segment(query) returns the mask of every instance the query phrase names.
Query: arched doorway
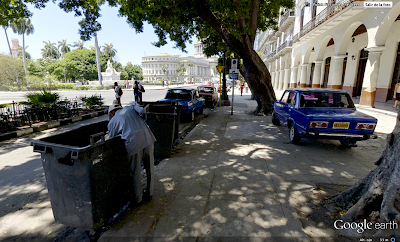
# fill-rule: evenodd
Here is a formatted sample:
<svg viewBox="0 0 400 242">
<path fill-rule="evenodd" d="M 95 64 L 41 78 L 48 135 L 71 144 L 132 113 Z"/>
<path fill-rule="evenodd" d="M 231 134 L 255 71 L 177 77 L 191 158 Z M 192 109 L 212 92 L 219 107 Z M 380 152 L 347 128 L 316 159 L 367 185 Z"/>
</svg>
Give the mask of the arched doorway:
<svg viewBox="0 0 400 242">
<path fill-rule="evenodd" d="M 393 95 L 395 91 L 394 89 L 396 84 L 399 82 L 400 82 L 400 43 L 399 41 L 397 51 L 396 60 L 393 73 L 392 78 L 391 88 L 388 94 L 387 100 L 389 100 L 393 99 Z"/>
<path fill-rule="evenodd" d="M 325 63 L 325 69 L 324 74 L 323 83 L 321 87 L 323 88 L 327 88 L 329 75 L 330 65 L 331 61 L 331 57 L 327 57 L 329 58 L 326 58 Z"/>
<path fill-rule="evenodd" d="M 358 67 L 356 82 L 354 86 L 353 95 L 351 96 L 355 97 L 359 97 L 361 95 L 362 89 L 362 85 L 364 77 L 365 68 L 368 60 L 368 54 L 369 52 L 363 49 L 360 52 L 360 57 Z"/>
</svg>

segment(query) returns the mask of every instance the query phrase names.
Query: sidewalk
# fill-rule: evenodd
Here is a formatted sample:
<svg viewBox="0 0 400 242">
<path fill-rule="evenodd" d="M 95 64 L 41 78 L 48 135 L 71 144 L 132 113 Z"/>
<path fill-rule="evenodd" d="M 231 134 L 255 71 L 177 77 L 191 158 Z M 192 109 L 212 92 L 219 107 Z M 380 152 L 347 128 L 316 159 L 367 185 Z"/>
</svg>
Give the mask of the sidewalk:
<svg viewBox="0 0 400 242">
<path fill-rule="evenodd" d="M 350 185 L 366 175 L 374 166 L 373 162 L 380 156 L 385 145 L 385 139 L 362 141 L 357 149 L 345 149 L 333 141 L 306 141 L 298 146 L 290 144 L 287 137 L 287 128 L 272 125 L 270 116 L 256 116 L 252 114 L 256 107 L 256 102 L 250 99 L 250 92 L 241 96 L 236 94 L 234 98 L 234 112 L 231 116 L 231 107 L 218 107 L 188 134 L 177 148 L 178 152 L 170 158 L 162 161 L 155 169 L 155 185 L 154 196 L 150 201 L 128 208 L 110 229 L 100 236 L 100 241 L 309 241 L 307 234 L 310 228 L 303 228 L 295 208 L 307 211 L 313 209 L 305 204 L 305 194 L 316 188 L 316 184 L 333 184 Z M 323 229 L 313 228 L 313 236 L 330 237 Z M 277 99 L 282 95 L 278 91 Z"/>
</svg>

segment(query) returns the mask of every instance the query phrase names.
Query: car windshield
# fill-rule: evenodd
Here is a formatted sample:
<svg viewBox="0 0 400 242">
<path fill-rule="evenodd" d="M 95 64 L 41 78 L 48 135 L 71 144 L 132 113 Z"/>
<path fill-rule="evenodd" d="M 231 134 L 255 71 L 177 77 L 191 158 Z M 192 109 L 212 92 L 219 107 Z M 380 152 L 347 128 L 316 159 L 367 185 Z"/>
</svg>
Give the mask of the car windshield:
<svg viewBox="0 0 400 242">
<path fill-rule="evenodd" d="M 199 87 L 198 90 L 199 88 L 199 92 L 213 93 L 213 87 Z"/>
<path fill-rule="evenodd" d="M 305 108 L 318 107 L 318 108 L 322 107 L 322 108 L 326 107 L 343 108 L 354 108 L 354 104 L 352 101 L 351 97 L 346 93 L 324 92 L 301 92 L 300 101 L 300 107 Z"/>
<path fill-rule="evenodd" d="M 176 99 L 191 100 L 191 92 L 187 90 L 168 90 L 168 91 L 165 98 L 168 99 Z"/>
</svg>

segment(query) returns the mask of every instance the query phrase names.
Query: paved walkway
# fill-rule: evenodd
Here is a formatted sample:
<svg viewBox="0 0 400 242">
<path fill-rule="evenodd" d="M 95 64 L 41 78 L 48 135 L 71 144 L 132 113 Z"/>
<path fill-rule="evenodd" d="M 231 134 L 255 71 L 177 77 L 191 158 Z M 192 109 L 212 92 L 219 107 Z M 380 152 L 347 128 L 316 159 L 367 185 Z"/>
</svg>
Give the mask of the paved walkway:
<svg viewBox="0 0 400 242">
<path fill-rule="evenodd" d="M 350 185 L 364 176 L 375 167 L 373 163 L 381 154 L 385 146 L 385 134 L 380 135 L 378 139 L 359 142 L 359 147 L 350 149 L 340 146 L 339 141 L 325 141 L 305 140 L 298 146 L 289 143 L 286 127 L 271 125 L 270 116 L 256 116 L 252 114 L 256 106 L 256 102 L 250 99 L 249 93 L 242 95 L 235 95 L 233 116 L 230 107 L 218 107 L 193 130 L 186 137 L 177 148 L 178 152 L 170 158 L 162 161 L 155 169 L 155 191 L 152 199 L 124 212 L 114 225 L 100 237 L 99 241 L 258 241 L 309 241 L 308 235 L 310 228 L 304 228 L 297 218 L 296 208 L 306 212 L 313 209 L 306 204 L 304 195 L 321 183 Z M 330 234 L 317 228 L 312 228 L 314 235 L 329 238 Z M 277 91 L 277 97 L 282 96 Z"/>
</svg>

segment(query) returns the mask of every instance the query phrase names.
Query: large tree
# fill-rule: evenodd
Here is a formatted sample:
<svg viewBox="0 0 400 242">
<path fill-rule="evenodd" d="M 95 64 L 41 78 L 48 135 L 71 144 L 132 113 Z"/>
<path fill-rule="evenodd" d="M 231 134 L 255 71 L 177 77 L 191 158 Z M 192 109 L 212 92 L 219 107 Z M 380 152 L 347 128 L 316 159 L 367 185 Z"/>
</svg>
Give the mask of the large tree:
<svg viewBox="0 0 400 242">
<path fill-rule="evenodd" d="M 72 45 L 68 44 L 67 45 L 67 40 L 63 39 L 62 41 L 58 41 L 58 45 L 59 51 L 62 55 L 63 54 L 67 53 L 71 51 L 70 46 Z"/>
<path fill-rule="evenodd" d="M 44 41 L 42 42 L 46 45 L 41 49 L 42 53 L 42 57 L 44 58 L 57 59 L 60 57 L 60 53 L 57 48 L 55 43 L 50 42 L 50 40 L 46 41 L 48 42 Z"/>
<path fill-rule="evenodd" d="M 105 43 L 103 47 L 102 53 L 112 58 L 114 58 L 117 52 L 117 51 L 114 47 L 112 43 L 109 44 Z"/>
<path fill-rule="evenodd" d="M 14 86 L 16 81 L 15 76 L 16 73 L 21 76 L 23 76 L 24 70 L 22 60 L 19 58 L 13 58 L 10 56 L 8 56 L 0 54 L 0 86 Z M 24 79 L 20 79 L 21 82 Z"/>
</svg>

